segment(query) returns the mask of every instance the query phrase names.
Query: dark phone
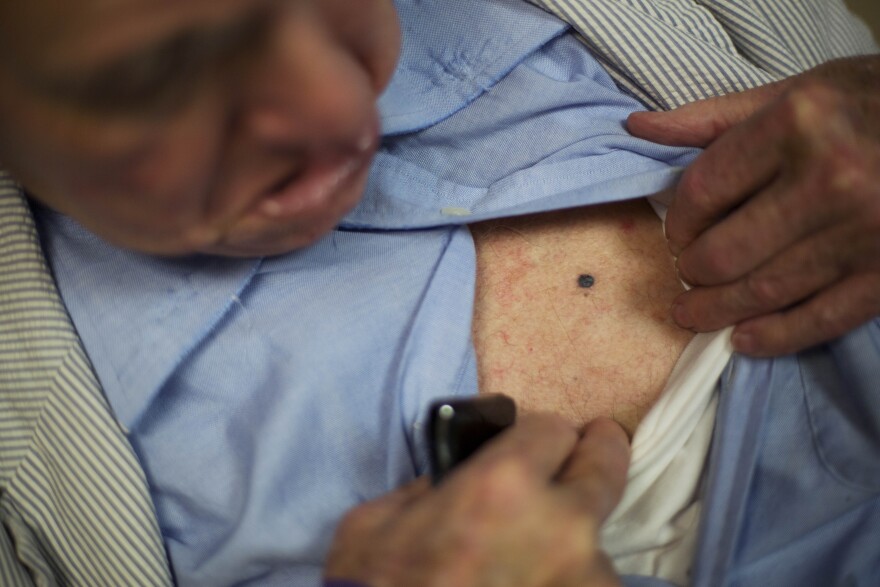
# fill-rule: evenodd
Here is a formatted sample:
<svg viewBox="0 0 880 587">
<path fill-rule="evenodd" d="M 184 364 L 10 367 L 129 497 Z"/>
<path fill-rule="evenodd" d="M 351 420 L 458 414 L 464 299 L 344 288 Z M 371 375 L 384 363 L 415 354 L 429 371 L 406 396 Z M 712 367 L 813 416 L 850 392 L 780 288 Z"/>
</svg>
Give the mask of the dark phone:
<svg viewBox="0 0 880 587">
<path fill-rule="evenodd" d="M 436 401 L 431 405 L 427 430 L 432 480 L 436 486 L 453 468 L 473 454 L 484 443 L 514 423 L 516 416 L 516 407 L 512 398 L 499 394 L 488 394 L 466 399 L 456 398 Z"/>
</svg>

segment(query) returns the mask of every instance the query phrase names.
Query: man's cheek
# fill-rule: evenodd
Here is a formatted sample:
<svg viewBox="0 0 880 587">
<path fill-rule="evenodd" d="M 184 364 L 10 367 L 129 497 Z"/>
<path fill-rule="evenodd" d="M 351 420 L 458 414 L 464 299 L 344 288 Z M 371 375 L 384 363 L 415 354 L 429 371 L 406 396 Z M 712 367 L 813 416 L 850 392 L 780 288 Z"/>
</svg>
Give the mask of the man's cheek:
<svg viewBox="0 0 880 587">
<path fill-rule="evenodd" d="M 201 222 L 209 206 L 209 198 L 219 175 L 223 140 L 217 124 L 190 124 L 164 125 L 153 133 L 141 135 L 141 140 L 115 153 L 105 149 L 87 150 L 79 162 L 79 171 L 69 176 L 70 187 L 85 198 L 99 197 L 129 223 L 140 226 L 140 230 L 152 230 L 158 234 L 190 228 L 194 223 Z"/>
</svg>

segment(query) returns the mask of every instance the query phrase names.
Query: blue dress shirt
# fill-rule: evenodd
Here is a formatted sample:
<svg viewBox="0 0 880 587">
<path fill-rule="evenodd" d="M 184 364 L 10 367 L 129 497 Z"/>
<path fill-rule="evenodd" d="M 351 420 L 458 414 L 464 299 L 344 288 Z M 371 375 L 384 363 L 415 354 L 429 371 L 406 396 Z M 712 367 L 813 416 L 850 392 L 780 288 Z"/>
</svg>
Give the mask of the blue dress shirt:
<svg viewBox="0 0 880 587">
<path fill-rule="evenodd" d="M 522 2 L 499 0 L 398 1 L 405 45 L 398 70 L 380 105 L 385 138 L 362 202 L 333 233 L 307 249 L 274 258 L 241 260 L 204 257 L 168 260 L 115 249 L 63 216 L 42 209 L 38 215 L 45 246 L 63 297 L 119 422 L 126 428 L 146 473 L 176 578 L 181 585 L 318 585 L 322 563 L 338 519 L 347 509 L 394 488 L 425 471 L 424 410 L 435 397 L 476 393 L 475 362 L 470 333 L 476 255 L 465 223 L 482 219 L 635 198 L 666 188 L 695 152 L 655 145 L 627 135 L 622 121 L 641 105 L 617 90 L 612 81 L 558 20 Z M 787 476 L 753 473 L 771 432 L 764 410 L 774 400 L 790 412 L 798 360 L 773 362 L 734 361 L 725 376 L 718 432 L 723 442 L 715 445 L 697 570 L 703 585 L 721 585 L 730 574 L 746 585 L 777 559 L 759 557 L 745 537 L 760 533 L 761 555 L 800 558 L 800 551 L 779 555 L 788 535 L 766 525 L 784 522 L 769 501 L 767 518 L 742 526 L 758 496 L 785 495 Z M 801 532 L 836 521 L 845 505 L 806 517 Z M 865 491 L 849 497 L 876 513 L 876 474 Z M 787 448 L 771 448 L 771 467 L 786 469 Z M 798 429 L 801 452 L 810 446 L 811 432 Z M 844 455 L 849 439 L 831 440 L 836 455 Z M 839 488 L 833 474 L 820 489 L 830 495 Z M 824 532 L 823 548 L 846 535 Z M 830 421 L 827 435 L 850 429 Z M 878 353 L 863 355 L 876 368 Z M 630 577 L 632 585 L 652 581 Z"/>
</svg>

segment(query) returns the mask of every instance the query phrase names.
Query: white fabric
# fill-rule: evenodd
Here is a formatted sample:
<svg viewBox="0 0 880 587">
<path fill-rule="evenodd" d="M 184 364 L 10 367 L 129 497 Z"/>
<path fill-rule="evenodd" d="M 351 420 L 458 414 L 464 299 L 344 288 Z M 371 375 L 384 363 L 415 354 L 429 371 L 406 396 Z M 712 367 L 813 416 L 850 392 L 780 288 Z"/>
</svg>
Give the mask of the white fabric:
<svg viewBox="0 0 880 587">
<path fill-rule="evenodd" d="M 632 446 L 632 458 L 626 490 L 620 504 L 602 529 L 601 538 L 603 547 L 612 559 L 618 573 L 655 576 L 679 585 L 688 585 L 700 514 L 699 488 L 713 431 L 717 402 L 717 382 L 732 353 L 730 335 L 732 327 L 721 331 L 696 335 L 682 353 L 660 398 L 637 429 Z"/>
<path fill-rule="evenodd" d="M 659 399 L 639 425 L 632 442 L 632 456 L 627 486 L 621 502 L 603 527 L 601 537 L 603 547 L 612 559 L 619 573 L 659 577 L 678 585 L 688 585 L 697 535 L 701 504 L 699 486 L 705 467 L 717 409 L 717 382 L 733 352 L 730 338 L 731 328 L 696 335 L 680 356 Z M 669 193 L 648 200 L 664 223 Z"/>
</svg>

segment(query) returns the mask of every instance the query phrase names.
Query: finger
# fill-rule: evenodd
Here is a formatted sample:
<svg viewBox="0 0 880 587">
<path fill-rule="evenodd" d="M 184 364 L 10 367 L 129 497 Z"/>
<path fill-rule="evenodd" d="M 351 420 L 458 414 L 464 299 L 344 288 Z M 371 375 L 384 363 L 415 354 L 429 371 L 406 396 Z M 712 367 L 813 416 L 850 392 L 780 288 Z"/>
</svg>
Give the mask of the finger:
<svg viewBox="0 0 880 587">
<path fill-rule="evenodd" d="M 539 479 L 547 482 L 555 476 L 568 457 L 578 441 L 577 429 L 560 417 L 548 414 L 529 414 L 519 419 L 516 424 L 489 442 L 450 476 L 450 482 L 454 481 L 454 477 L 472 476 L 482 471 L 496 468 L 499 464 L 512 463 L 511 472 L 524 478 Z"/>
<path fill-rule="evenodd" d="M 395 490 L 362 504 L 352 511 L 355 515 L 350 517 L 355 518 L 355 523 L 361 531 L 369 527 L 375 527 L 383 525 L 387 520 L 399 514 L 399 512 L 409 507 L 431 492 L 431 484 L 429 479 L 425 477 L 420 477 Z"/>
<path fill-rule="evenodd" d="M 806 165 L 816 156 L 828 151 L 829 132 L 838 133 L 834 128 L 837 124 L 822 124 L 828 117 L 828 109 L 835 98 L 822 88 L 811 86 L 793 90 L 719 138 L 685 171 L 676 189 L 676 196 L 668 211 L 666 222 L 666 234 L 673 254 L 677 255 L 716 221 L 769 184 L 786 169 L 797 175 L 809 170 Z"/>
<path fill-rule="evenodd" d="M 676 195 L 667 213 L 665 231 L 673 254 L 677 255 L 706 229 L 747 198 L 771 182 L 779 172 L 782 164 L 782 149 L 783 133 L 779 126 L 768 124 L 764 116 L 758 116 L 734 128 L 717 140 L 686 169 L 676 187 Z"/>
<path fill-rule="evenodd" d="M 612 420 L 601 418 L 588 424 L 583 435 L 558 479 L 561 487 L 578 505 L 579 510 L 591 514 L 594 520 L 604 521 L 618 503 L 626 484 L 630 455 L 630 446 L 628 437 L 622 427 Z"/>
<path fill-rule="evenodd" d="M 825 221 L 825 216 L 797 212 L 798 206 L 792 206 L 791 189 L 786 181 L 778 180 L 751 197 L 746 203 L 702 232 L 679 253 L 676 266 L 682 280 L 693 286 L 711 286 L 729 283 L 742 277 L 797 240 L 814 229 L 814 225 Z M 676 228 L 670 228 L 667 217 L 667 232 Z"/>
<path fill-rule="evenodd" d="M 823 291 L 809 300 L 787 311 L 754 319 L 737 326 L 732 338 L 733 348 L 742 353 L 759 357 L 769 357 L 790 354 L 838 337 L 880 314 L 880 275 L 873 273 L 853 276 Z"/>
<path fill-rule="evenodd" d="M 679 326 L 702 332 L 709 332 L 756 317 L 782 310 L 804 300 L 840 280 L 847 271 L 848 261 L 841 256 L 842 244 L 846 242 L 841 230 L 827 230 L 802 241 L 787 249 L 754 271 L 732 283 L 711 287 L 695 287 L 677 297 L 672 308 L 672 317 Z"/>
<path fill-rule="evenodd" d="M 681 146 L 705 147 L 731 128 L 745 120 L 772 101 L 785 88 L 785 83 L 781 82 L 745 91 L 698 101 L 667 112 L 637 112 L 630 115 L 627 121 L 627 129 L 634 136 L 662 144 Z"/>
<path fill-rule="evenodd" d="M 411 481 L 394 491 L 387 494 L 379 499 L 383 499 L 400 506 L 405 506 L 414 501 L 416 501 L 431 492 L 432 488 L 431 480 L 427 476 L 422 476 Z"/>
</svg>

